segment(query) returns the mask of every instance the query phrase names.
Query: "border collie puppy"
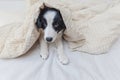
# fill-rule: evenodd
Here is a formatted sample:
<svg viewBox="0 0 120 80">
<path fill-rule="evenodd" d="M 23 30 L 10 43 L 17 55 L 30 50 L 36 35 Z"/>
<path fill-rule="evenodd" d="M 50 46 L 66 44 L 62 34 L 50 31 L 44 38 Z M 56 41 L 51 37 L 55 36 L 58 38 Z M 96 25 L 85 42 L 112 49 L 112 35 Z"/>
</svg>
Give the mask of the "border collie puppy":
<svg viewBox="0 0 120 80">
<path fill-rule="evenodd" d="M 56 43 L 58 56 L 59 60 L 62 64 L 67 64 L 69 61 L 67 57 L 64 53 L 63 48 L 62 37 L 64 30 L 65 32 L 66 27 L 61 14 L 60 11 L 54 8 L 51 8 L 44 5 L 44 8 L 40 9 L 40 13 L 37 19 L 36 24 L 37 28 L 39 28 L 39 29 L 42 33 L 40 37 L 40 49 L 41 47 L 40 55 L 43 59 L 47 59 L 49 54 L 48 53 L 48 44 L 54 42 Z"/>
</svg>

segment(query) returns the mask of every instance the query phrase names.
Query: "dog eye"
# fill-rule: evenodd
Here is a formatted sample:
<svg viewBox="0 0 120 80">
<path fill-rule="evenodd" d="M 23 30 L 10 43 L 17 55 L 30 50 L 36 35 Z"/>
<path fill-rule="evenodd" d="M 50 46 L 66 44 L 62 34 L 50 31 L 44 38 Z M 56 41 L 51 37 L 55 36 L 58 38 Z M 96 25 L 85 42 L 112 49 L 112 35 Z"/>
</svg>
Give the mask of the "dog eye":
<svg viewBox="0 0 120 80">
<path fill-rule="evenodd" d="M 42 21 L 42 25 L 43 29 L 47 26 L 46 20 L 44 19 L 42 19 L 41 23 Z"/>
<path fill-rule="evenodd" d="M 54 26 L 55 28 L 58 27 L 58 24 L 55 24 Z"/>
<path fill-rule="evenodd" d="M 43 22 L 43 26 L 45 26 L 46 28 L 47 24 Z"/>
</svg>

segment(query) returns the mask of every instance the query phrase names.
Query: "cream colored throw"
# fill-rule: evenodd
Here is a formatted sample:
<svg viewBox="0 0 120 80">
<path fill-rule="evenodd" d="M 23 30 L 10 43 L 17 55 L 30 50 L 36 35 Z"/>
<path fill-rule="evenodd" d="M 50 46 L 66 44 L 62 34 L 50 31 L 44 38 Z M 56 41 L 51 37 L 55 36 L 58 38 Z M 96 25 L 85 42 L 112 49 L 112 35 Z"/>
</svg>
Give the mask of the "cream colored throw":
<svg viewBox="0 0 120 80">
<path fill-rule="evenodd" d="M 29 5 L 27 10 L 27 15 L 25 15 L 25 19 L 20 23 L 13 23 L 3 26 L 0 27 L 0 58 L 14 58 L 26 53 L 33 45 L 38 39 L 40 34 L 36 28 L 35 23 L 38 16 L 40 12 L 40 6 L 41 8 L 44 2 L 46 5 L 47 6 L 56 8 L 60 10 L 64 19 L 65 23 L 67 28 L 64 34 L 65 41 L 66 40 L 69 44 L 70 48 L 74 51 L 74 50 L 79 51 L 86 52 L 92 54 L 99 54 L 107 52 L 111 47 L 114 42 L 119 38 L 120 30 L 120 0 L 68 0 L 27 0 L 26 6 L 27 5 Z"/>
</svg>

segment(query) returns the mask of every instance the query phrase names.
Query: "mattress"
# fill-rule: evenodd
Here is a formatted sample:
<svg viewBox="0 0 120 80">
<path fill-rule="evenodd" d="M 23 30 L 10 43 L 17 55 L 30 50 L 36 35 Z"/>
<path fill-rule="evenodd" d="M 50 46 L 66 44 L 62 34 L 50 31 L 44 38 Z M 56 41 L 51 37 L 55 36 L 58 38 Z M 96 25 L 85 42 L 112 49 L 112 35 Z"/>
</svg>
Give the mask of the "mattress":
<svg viewBox="0 0 120 80">
<path fill-rule="evenodd" d="M 68 44 L 65 40 L 64 43 L 64 48 L 65 52 L 68 57 L 70 61 L 71 62 L 67 65 L 62 65 L 59 61 L 57 57 L 56 51 L 56 47 L 52 43 L 49 47 L 49 53 L 50 55 L 48 59 L 46 60 L 42 60 L 39 53 L 40 51 L 39 46 L 37 42 L 36 43 L 31 49 L 28 53 L 15 59 L 0 59 L 0 80 L 120 80 L 120 62 L 119 64 L 120 58 L 120 41 L 119 39 L 107 54 L 97 55 L 92 55 L 80 52 L 72 52 L 70 48 L 69 50 Z M 8 24 L 15 21 L 20 21 L 24 18 L 21 16 L 25 14 L 25 3 L 21 0 L 0 0 L 0 26 L 8 23 Z"/>
</svg>

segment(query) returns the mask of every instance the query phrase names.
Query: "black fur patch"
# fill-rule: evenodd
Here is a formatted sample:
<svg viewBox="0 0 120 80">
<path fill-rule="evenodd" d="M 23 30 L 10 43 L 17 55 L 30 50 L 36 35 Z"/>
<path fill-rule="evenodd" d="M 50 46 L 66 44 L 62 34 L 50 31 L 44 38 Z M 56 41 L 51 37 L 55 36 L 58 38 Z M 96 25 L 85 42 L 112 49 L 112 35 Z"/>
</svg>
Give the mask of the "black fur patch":
<svg viewBox="0 0 120 80">
<path fill-rule="evenodd" d="M 52 24 L 55 31 L 60 32 L 62 29 L 63 31 L 67 28 L 66 27 L 61 14 L 60 11 L 54 8 L 45 7 L 45 8 L 40 10 L 40 13 L 37 19 L 36 25 L 38 29 L 39 28 L 45 29 L 47 25 L 47 22 L 45 18 L 43 17 L 46 12 L 49 11 L 55 11 L 57 13 L 54 19 Z"/>
</svg>

